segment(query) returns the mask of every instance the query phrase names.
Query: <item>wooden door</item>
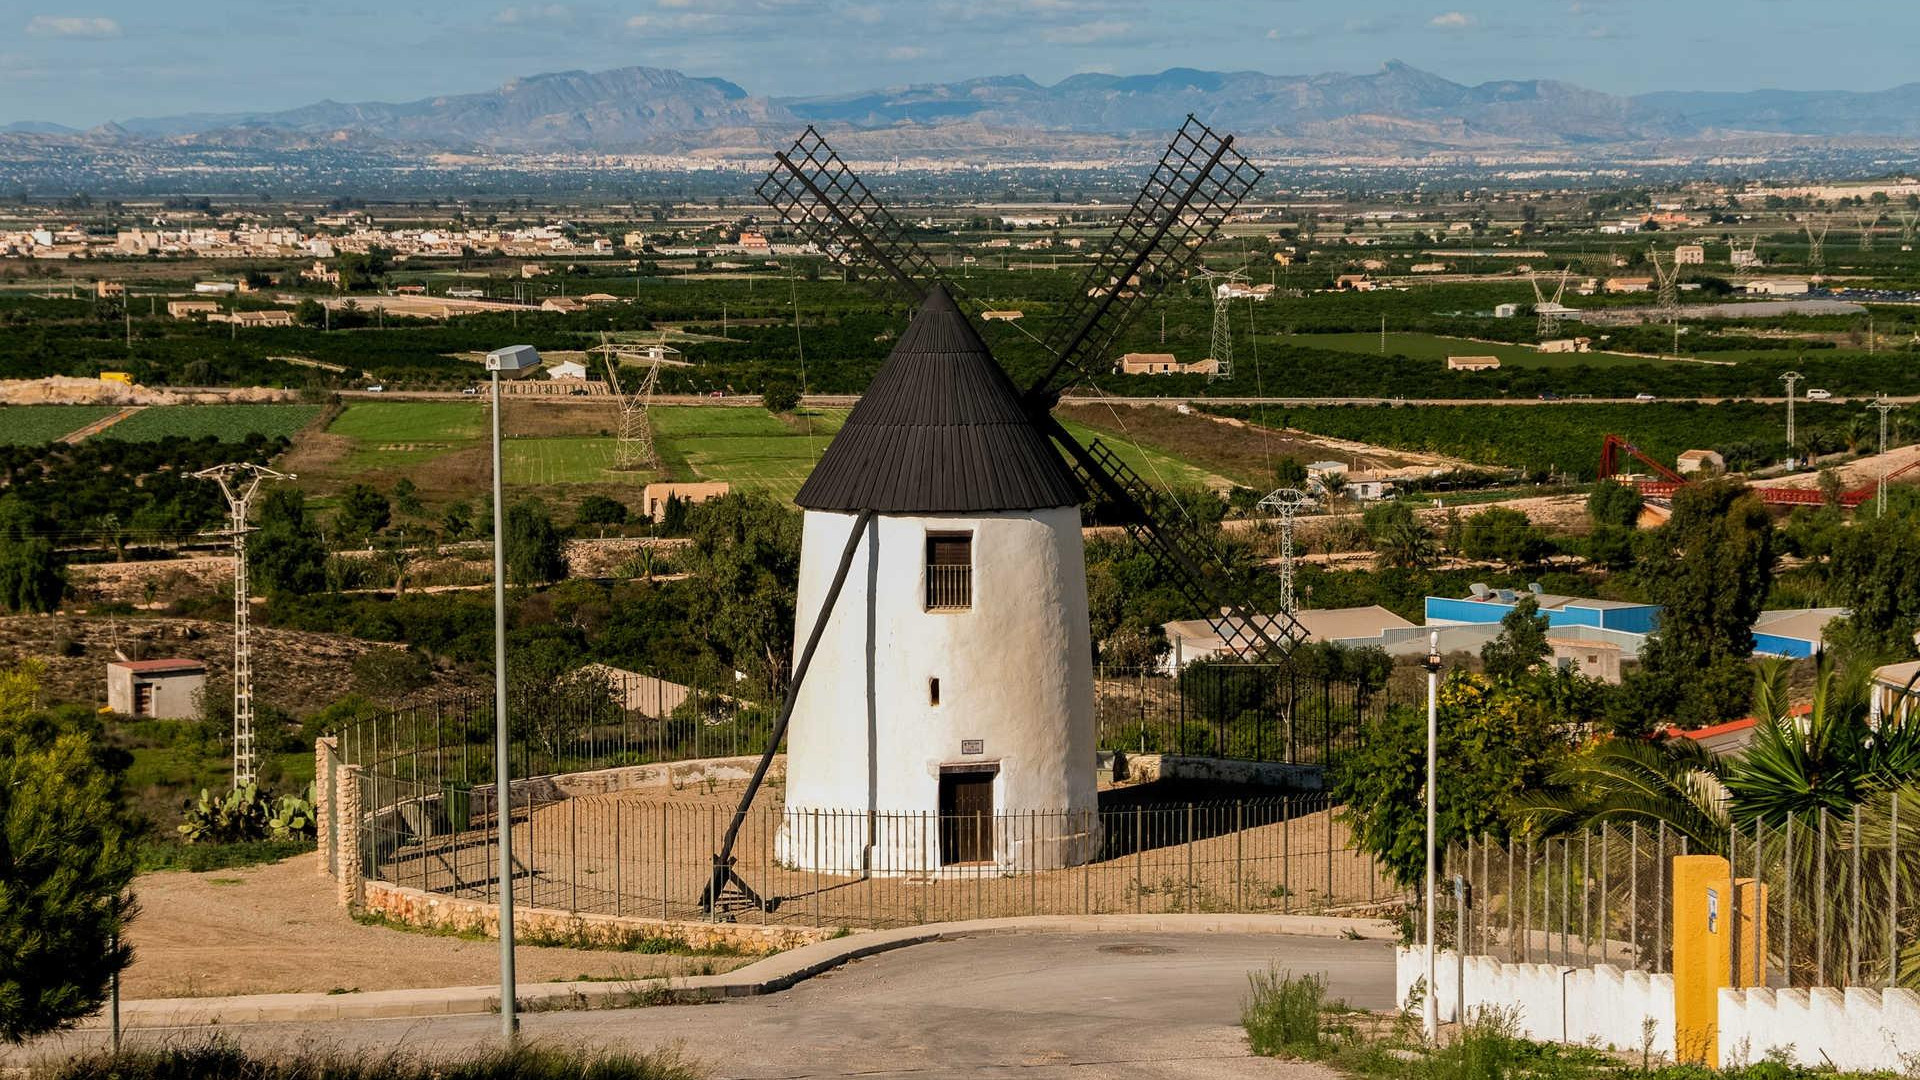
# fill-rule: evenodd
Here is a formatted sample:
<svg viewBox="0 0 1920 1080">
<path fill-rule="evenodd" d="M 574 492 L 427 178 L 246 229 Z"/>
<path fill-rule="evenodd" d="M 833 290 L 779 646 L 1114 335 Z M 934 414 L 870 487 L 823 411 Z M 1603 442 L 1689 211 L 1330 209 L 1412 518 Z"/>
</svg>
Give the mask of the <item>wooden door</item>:
<svg viewBox="0 0 1920 1080">
<path fill-rule="evenodd" d="M 946 865 L 991 861 L 994 805 L 993 792 L 994 771 L 944 771 L 940 777 L 941 864 Z"/>
</svg>

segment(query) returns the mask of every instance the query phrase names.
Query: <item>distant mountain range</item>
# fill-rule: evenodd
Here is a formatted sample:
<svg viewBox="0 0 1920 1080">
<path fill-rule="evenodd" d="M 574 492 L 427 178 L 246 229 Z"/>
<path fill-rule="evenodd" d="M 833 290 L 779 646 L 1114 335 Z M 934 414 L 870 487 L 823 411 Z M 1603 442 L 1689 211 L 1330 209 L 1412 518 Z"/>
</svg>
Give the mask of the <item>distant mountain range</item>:
<svg viewBox="0 0 1920 1080">
<path fill-rule="evenodd" d="M 1177 69 L 1145 76 L 1077 75 L 1049 86 L 1017 75 L 814 97 L 761 98 L 726 80 L 645 67 L 532 75 L 488 91 L 398 103 L 325 101 L 291 110 L 132 118 L 85 132 L 31 120 L 0 127 L 0 134 L 79 147 L 152 142 L 181 146 L 313 147 L 512 152 L 692 152 L 764 147 L 805 123 L 863 130 L 863 152 L 954 153 L 992 149 L 1063 154 L 1151 141 L 1177 126 L 1188 112 L 1236 131 L 1247 146 L 1268 151 L 1330 149 L 1379 153 L 1457 150 L 1583 149 L 1766 139 L 1920 141 L 1920 82 L 1873 93 L 1773 91 L 1743 93 L 1665 92 L 1623 98 L 1551 80 L 1499 81 L 1468 86 L 1392 61 L 1373 74 L 1276 75 Z"/>
</svg>

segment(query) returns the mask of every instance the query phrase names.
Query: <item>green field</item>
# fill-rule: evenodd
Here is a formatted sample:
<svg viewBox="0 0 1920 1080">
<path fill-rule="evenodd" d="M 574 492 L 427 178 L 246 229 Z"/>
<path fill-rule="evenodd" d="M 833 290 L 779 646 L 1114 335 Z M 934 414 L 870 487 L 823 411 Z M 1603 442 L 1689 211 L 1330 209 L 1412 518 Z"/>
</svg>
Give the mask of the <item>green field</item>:
<svg viewBox="0 0 1920 1080">
<path fill-rule="evenodd" d="M 354 447 L 340 467 L 350 474 L 382 469 L 404 469 L 480 442 L 485 433 L 486 414 L 480 405 L 466 402 L 357 402 L 346 407 L 327 429 L 329 434 L 353 439 Z"/>
<path fill-rule="evenodd" d="M 615 472 L 616 440 L 604 437 L 574 436 L 563 437 L 514 438 L 505 441 L 502 450 L 504 483 L 510 486 L 546 486 L 567 484 L 627 482 L 642 486 L 651 476 L 643 471 Z"/>
<path fill-rule="evenodd" d="M 177 405 L 148 407 L 109 428 L 98 437 L 128 441 L 152 441 L 171 436 L 194 438 L 213 436 L 225 442 L 238 442 L 255 433 L 270 437 L 291 437 L 315 419 L 323 409 L 316 405 Z"/>
<path fill-rule="evenodd" d="M 0 407 L 0 445 L 39 445 L 48 443 L 112 414 L 119 410 L 110 406 L 56 405 Z"/>
<path fill-rule="evenodd" d="M 724 480 L 743 490 L 758 491 L 790 501 L 844 420 L 847 410 L 807 410 L 792 424 L 761 409 L 696 406 L 664 406 L 650 411 L 662 460 L 674 480 Z"/>
<path fill-rule="evenodd" d="M 1102 432 L 1081 424 L 1062 419 L 1062 426 L 1085 446 L 1097 437 L 1149 485 L 1158 490 L 1204 486 L 1222 490 L 1234 486 L 1232 481 L 1191 462 L 1174 456 L 1163 449 L 1107 432 Z"/>
<path fill-rule="evenodd" d="M 1596 351 L 1582 354 L 1541 354 L 1529 346 L 1504 344 L 1418 333 L 1387 333 L 1385 355 L 1444 361 L 1448 356 L 1471 355 L 1493 355 L 1499 357 L 1503 366 L 1527 368 L 1568 368 L 1583 365 L 1597 367 L 1656 364 L 1664 362 L 1646 357 Z M 1360 332 L 1291 335 L 1280 338 L 1283 344 L 1345 352 L 1381 355 L 1381 336 L 1377 333 Z"/>
</svg>

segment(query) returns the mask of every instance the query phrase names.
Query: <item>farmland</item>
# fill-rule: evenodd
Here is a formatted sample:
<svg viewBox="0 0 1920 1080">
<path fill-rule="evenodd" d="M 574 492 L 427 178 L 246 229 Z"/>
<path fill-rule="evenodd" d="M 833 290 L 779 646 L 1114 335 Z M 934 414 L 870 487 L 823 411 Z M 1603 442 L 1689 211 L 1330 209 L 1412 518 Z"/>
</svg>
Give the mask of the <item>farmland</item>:
<svg viewBox="0 0 1920 1080">
<path fill-rule="evenodd" d="M 0 444 L 30 446 L 48 443 L 117 412 L 112 406 L 66 405 L 0 406 Z"/>
<path fill-rule="evenodd" d="M 791 419 L 777 417 L 760 409 L 676 406 L 654 408 L 651 413 L 663 463 L 674 480 L 724 480 L 744 490 L 756 490 L 790 501 L 846 416 L 846 409 L 806 410 Z"/>
<path fill-rule="evenodd" d="M 101 437 L 133 442 L 151 441 L 174 436 L 194 439 L 212 436 L 223 442 L 240 442 L 253 433 L 267 437 L 291 437 L 316 419 L 322 411 L 321 405 L 173 405 L 149 407 L 112 426 Z"/>
<path fill-rule="evenodd" d="M 1285 345 L 1342 352 L 1406 357 L 1421 360 L 1445 360 L 1448 356 L 1469 355 L 1491 355 L 1499 357 L 1503 367 L 1540 368 L 1602 367 L 1672 363 L 1649 357 L 1599 351 L 1584 353 L 1542 353 L 1529 346 L 1419 333 L 1387 333 L 1383 355 L 1381 334 L 1358 332 L 1285 335 L 1278 340 Z"/>
</svg>

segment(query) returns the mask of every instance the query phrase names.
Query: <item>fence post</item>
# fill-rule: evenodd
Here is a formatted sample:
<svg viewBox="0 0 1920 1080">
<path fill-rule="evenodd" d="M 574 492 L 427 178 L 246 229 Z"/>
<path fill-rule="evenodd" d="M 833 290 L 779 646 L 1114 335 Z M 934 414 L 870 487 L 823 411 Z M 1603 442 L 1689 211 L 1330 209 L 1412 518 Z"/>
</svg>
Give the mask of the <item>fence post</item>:
<svg viewBox="0 0 1920 1080">
<path fill-rule="evenodd" d="M 1144 883 L 1142 864 L 1144 846 L 1143 827 L 1143 819 L 1144 807 L 1136 806 L 1134 810 L 1135 827 L 1134 878 L 1134 897 L 1136 914 L 1141 911 Z"/>
<path fill-rule="evenodd" d="M 669 805 L 664 801 L 659 806 L 659 843 L 660 865 L 661 917 L 664 922 L 670 919 L 669 902 L 670 890 L 669 833 Z"/>
<path fill-rule="evenodd" d="M 1290 844 L 1291 822 L 1291 801 L 1289 796 L 1282 796 L 1281 803 L 1282 831 L 1282 888 L 1283 914 L 1291 911 L 1292 891 L 1290 886 L 1291 878 L 1291 855 Z"/>
<path fill-rule="evenodd" d="M 1862 918 L 1861 875 L 1862 846 L 1861 827 L 1861 805 L 1857 802 L 1853 806 L 1851 873 L 1851 913 L 1848 937 L 1849 986 L 1860 985 L 1859 974 L 1860 948 L 1859 932 Z"/>
<path fill-rule="evenodd" d="M 1187 896 L 1186 909 L 1190 914 L 1194 910 L 1196 882 L 1194 872 L 1194 837 L 1193 833 L 1194 815 L 1194 804 L 1190 802 L 1186 805 L 1184 831 L 1186 866 L 1186 890 Z"/>
<path fill-rule="evenodd" d="M 1234 806 L 1235 864 L 1234 878 L 1235 882 L 1235 912 L 1243 912 L 1245 908 L 1244 879 L 1245 875 L 1244 862 L 1243 800 L 1236 800 Z"/>
<path fill-rule="evenodd" d="M 1333 836 L 1333 813 L 1331 802 L 1323 804 L 1323 812 L 1325 816 L 1325 853 L 1326 889 L 1323 906 L 1330 907 L 1334 902 L 1334 859 Z"/>
<path fill-rule="evenodd" d="M 614 896 L 616 917 L 623 914 L 621 823 L 621 804 L 616 801 L 613 805 L 614 813 L 613 850 Z"/>
<path fill-rule="evenodd" d="M 1815 986 L 1824 985 L 1827 953 L 1827 896 L 1830 886 L 1826 869 L 1826 857 L 1827 811 L 1823 805 L 1817 810 L 1815 903 L 1816 911 Z"/>
<path fill-rule="evenodd" d="M 1891 793 L 1889 841 L 1887 940 L 1888 970 L 1887 988 L 1894 988 L 1899 985 L 1900 953 L 1898 946 L 1899 904 L 1899 818 L 1900 796 L 1897 790 Z"/>
<path fill-rule="evenodd" d="M 578 799 L 569 797 L 568 802 L 570 809 L 569 863 L 570 895 L 569 909 L 572 914 L 578 914 L 578 884 L 579 880 L 578 869 Z"/>
</svg>

